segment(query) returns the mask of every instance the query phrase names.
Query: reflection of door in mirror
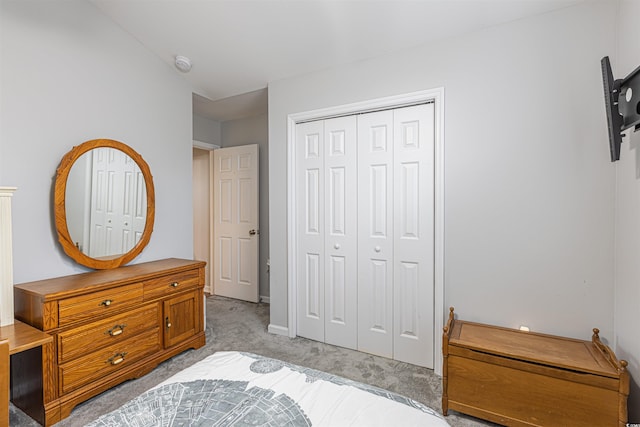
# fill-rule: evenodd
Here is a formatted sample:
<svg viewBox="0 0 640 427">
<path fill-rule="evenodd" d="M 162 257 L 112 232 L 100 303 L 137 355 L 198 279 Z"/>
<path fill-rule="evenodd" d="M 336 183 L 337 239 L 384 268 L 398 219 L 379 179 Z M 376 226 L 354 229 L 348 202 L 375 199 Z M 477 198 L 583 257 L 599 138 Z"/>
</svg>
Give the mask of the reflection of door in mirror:
<svg viewBox="0 0 640 427">
<path fill-rule="evenodd" d="M 146 213 L 146 189 L 143 175 L 136 162 L 123 152 L 114 148 L 106 147 L 93 149 L 79 157 L 70 172 L 66 193 L 67 220 L 69 232 L 77 246 L 82 252 L 94 258 L 108 258 L 126 253 L 138 243 L 144 230 Z"/>
<path fill-rule="evenodd" d="M 90 220 L 89 256 L 96 258 L 126 253 L 138 243 L 144 229 L 144 221 L 146 210 L 146 196 L 144 182 L 141 171 L 137 165 L 131 158 L 121 151 L 113 148 L 100 148 L 92 150 L 92 166 Z"/>
</svg>

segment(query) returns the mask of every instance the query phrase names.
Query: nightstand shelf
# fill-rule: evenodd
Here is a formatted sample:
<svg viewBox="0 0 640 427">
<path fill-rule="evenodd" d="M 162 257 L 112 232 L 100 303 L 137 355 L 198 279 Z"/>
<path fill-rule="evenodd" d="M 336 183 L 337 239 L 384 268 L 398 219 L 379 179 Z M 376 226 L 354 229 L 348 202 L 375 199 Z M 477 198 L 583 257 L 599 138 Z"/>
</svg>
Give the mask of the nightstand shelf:
<svg viewBox="0 0 640 427">
<path fill-rule="evenodd" d="M 8 352 L 10 356 L 10 362 L 6 368 L 9 375 L 2 374 L 4 379 L 10 378 L 10 399 L 17 407 L 30 414 L 40 423 L 44 423 L 44 411 L 35 409 L 43 406 L 42 346 L 51 346 L 53 339 L 50 335 L 15 319 L 14 324 L 0 327 L 0 341 L 8 340 Z M 0 425 L 4 420 L 8 424 L 8 399 L 2 398 L 0 405 Z M 33 361 L 30 365 L 41 368 L 25 370 L 16 368 L 22 366 L 26 360 Z M 3 389 L 5 391 L 5 384 L 1 384 Z"/>
</svg>

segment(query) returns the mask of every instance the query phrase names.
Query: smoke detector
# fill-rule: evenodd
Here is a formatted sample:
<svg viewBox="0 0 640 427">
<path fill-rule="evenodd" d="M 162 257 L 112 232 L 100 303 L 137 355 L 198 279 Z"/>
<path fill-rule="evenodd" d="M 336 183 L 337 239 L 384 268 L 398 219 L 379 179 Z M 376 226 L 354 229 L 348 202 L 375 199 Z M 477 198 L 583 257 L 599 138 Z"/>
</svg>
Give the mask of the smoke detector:
<svg viewBox="0 0 640 427">
<path fill-rule="evenodd" d="M 191 67 L 192 67 L 191 60 L 187 57 L 179 55 L 175 57 L 175 64 L 176 68 L 182 72 L 186 73 L 190 71 Z"/>
</svg>

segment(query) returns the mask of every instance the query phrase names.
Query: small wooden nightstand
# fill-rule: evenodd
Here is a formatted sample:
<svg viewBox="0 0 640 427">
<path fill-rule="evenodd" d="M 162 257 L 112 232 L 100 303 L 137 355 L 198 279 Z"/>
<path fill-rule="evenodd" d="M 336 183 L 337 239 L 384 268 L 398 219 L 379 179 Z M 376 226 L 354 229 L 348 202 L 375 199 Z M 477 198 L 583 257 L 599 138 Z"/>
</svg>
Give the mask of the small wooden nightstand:
<svg viewBox="0 0 640 427">
<path fill-rule="evenodd" d="M 42 406 L 43 398 L 42 371 L 11 369 L 12 367 L 21 365 L 21 361 L 27 359 L 31 360 L 36 359 L 40 362 L 34 365 L 42 367 L 42 345 L 52 345 L 52 336 L 15 319 L 14 324 L 0 327 L 0 341 L 8 339 L 10 360 L 6 368 L 10 375 L 11 382 L 10 391 L 10 396 L 15 405 L 26 412 L 40 423 L 44 425 L 44 411 L 39 414 L 30 410 L 35 406 Z M 2 398 L 0 405 L 0 424 L 8 426 L 8 399 Z M 10 376 L 3 372 L 2 376 L 6 379 Z M 2 384 L 3 390 L 6 385 Z"/>
</svg>

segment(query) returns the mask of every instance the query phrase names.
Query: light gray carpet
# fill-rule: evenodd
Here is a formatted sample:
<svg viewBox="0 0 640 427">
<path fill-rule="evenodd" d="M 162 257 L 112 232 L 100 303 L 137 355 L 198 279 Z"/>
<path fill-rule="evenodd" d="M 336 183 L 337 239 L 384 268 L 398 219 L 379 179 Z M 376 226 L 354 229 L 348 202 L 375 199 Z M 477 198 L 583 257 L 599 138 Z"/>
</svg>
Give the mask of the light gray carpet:
<svg viewBox="0 0 640 427">
<path fill-rule="evenodd" d="M 216 351 L 229 350 L 250 352 L 323 371 L 386 389 L 403 395 L 425 404 L 437 410 L 441 411 L 441 379 L 428 369 L 301 338 L 290 339 L 286 337 L 269 334 L 267 328 L 269 321 L 269 305 L 248 303 L 214 296 L 209 296 L 207 302 L 206 345 L 199 350 L 189 350 L 159 365 L 155 370 L 141 378 L 123 383 L 77 406 L 69 417 L 56 424 L 56 427 L 80 427 L 100 416 L 117 408 L 132 398 Z M 452 412 L 446 419 L 454 427 L 488 426 L 493 424 Z M 10 426 L 39 426 L 33 420 L 11 405 L 10 410 Z"/>
</svg>

